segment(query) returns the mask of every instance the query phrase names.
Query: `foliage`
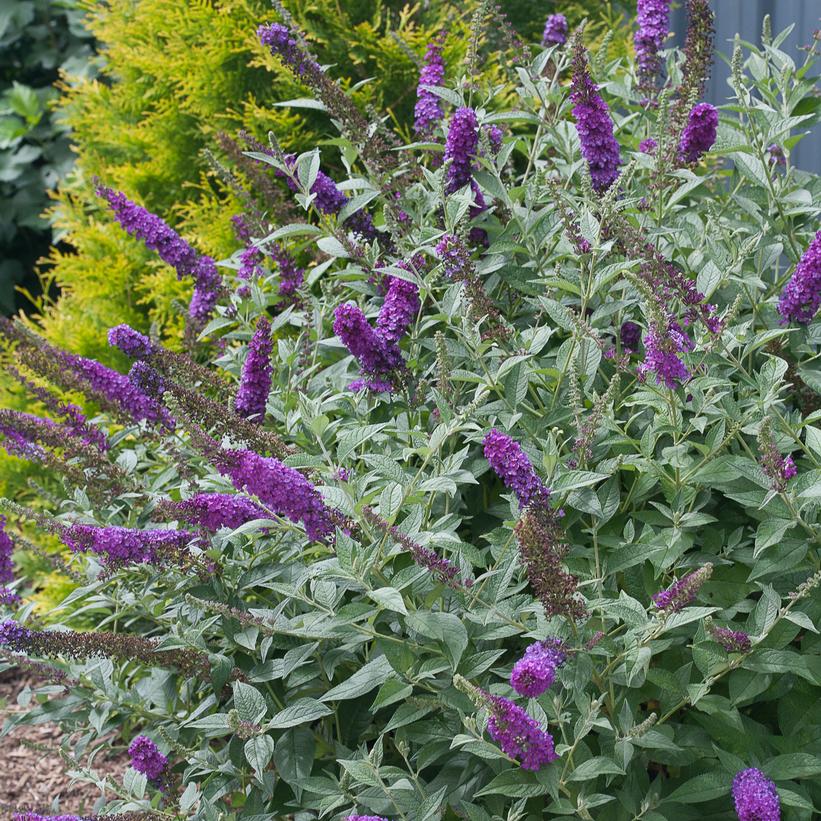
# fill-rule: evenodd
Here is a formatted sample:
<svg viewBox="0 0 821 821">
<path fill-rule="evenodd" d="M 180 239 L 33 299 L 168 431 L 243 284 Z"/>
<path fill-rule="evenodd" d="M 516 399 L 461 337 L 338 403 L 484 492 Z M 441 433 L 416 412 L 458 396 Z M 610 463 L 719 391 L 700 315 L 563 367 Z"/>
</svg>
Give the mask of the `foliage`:
<svg viewBox="0 0 821 821">
<path fill-rule="evenodd" d="M 106 459 L 64 437 L 65 475 L 89 472 L 46 517 L 7 505 L 73 547 L 84 582 L 62 607 L 98 621 L 91 634 L 43 630 L 24 603 L 0 629 L 1 642 L 59 665 L 41 700 L 5 724 L 57 719 L 80 771 L 104 791 L 98 810 L 191 818 L 342 817 L 359 812 L 391 819 L 496 821 L 573 815 L 598 820 L 726 818 L 755 806 L 757 790 L 773 803 L 772 780 L 786 818 L 812 819 L 821 809 L 821 666 L 818 503 L 821 480 L 817 353 L 821 322 L 785 324 L 777 308 L 787 279 L 816 264 L 807 251 L 818 226 L 819 179 L 790 165 L 789 149 L 817 116 L 811 53 L 799 68 L 766 31 L 762 46 L 736 46 L 732 104 L 722 112 L 717 141 L 700 163 L 684 164 L 679 144 L 703 78 L 695 69 L 704 40 L 668 55 L 669 76 L 684 85 L 653 93 L 659 105 L 647 105 L 632 63 L 568 46 L 534 51 L 531 62 L 488 82 L 451 83 L 439 93 L 459 131 L 377 156 L 364 133 L 336 140 L 352 199 L 336 212 L 324 207 L 329 187 L 317 174 L 335 165 L 331 145 L 290 158 L 274 150 L 252 154 L 282 191 L 292 188 L 299 216 L 283 227 L 246 212 L 260 226 L 255 273 L 236 278 L 242 247 L 223 262 L 230 293 L 200 336 L 200 356 L 212 355 L 210 372 L 131 334 L 114 336 L 146 358 L 139 385 L 159 391 L 178 422 L 174 433 L 112 423 Z M 114 737 L 141 751 L 119 785 L 104 784 L 94 773 L 94 745 Z M 240 418 L 226 393 L 226 380 L 269 392 L 264 420 Z M 247 354 L 264 315 L 274 335 L 271 382 Z M 616 183 L 595 194 L 587 162 L 612 162 L 612 130 L 623 158 Z M 278 270 L 285 249 L 306 269 L 298 295 L 279 293 Z M 16 328 L 7 334 L 31 366 L 59 355 Z M 244 489 L 269 515 L 259 520 L 232 507 Z M 230 494 L 205 516 L 197 493 Z M 453 166 L 473 178 L 453 191 Z M 506 128 L 497 151 L 489 128 Z M 363 209 L 375 218 L 363 240 Z M 122 249 L 139 244 L 120 232 Z"/>
<path fill-rule="evenodd" d="M 42 215 L 48 204 L 48 193 L 69 170 L 72 160 L 65 128 L 56 121 L 50 109 L 57 95 L 53 85 L 62 70 L 82 75 L 90 71 L 91 39 L 82 26 L 82 13 L 73 2 L 49 0 L 5 0 L 0 6 L 0 195 L 4 203 L 0 232 L 0 310 L 5 315 L 13 313 L 16 305 L 14 288 L 21 284 L 30 289 L 35 286 L 34 265 L 47 252 L 52 233 Z"/>
</svg>

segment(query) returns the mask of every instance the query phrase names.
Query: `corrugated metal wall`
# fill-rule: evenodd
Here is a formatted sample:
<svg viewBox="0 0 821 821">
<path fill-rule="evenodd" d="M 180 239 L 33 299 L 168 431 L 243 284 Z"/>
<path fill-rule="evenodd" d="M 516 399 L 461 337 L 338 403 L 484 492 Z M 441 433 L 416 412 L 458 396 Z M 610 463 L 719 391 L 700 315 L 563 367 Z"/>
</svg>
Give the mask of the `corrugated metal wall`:
<svg viewBox="0 0 821 821">
<path fill-rule="evenodd" d="M 715 13 L 716 50 L 728 58 L 732 55 L 732 43 L 736 33 L 751 43 L 760 44 L 761 26 L 765 14 L 770 14 L 774 35 L 795 23 L 793 30 L 781 48 L 791 55 L 799 66 L 803 63 L 804 53 L 799 51 L 797 47 L 811 43 L 814 30 L 821 28 L 821 0 L 710 0 Z M 821 174 L 821 128 L 816 124 L 793 152 L 793 162 L 801 168 Z M 716 105 L 725 104 L 732 93 L 727 83 L 730 67 L 717 55 L 706 96 L 708 101 Z M 675 34 L 675 42 L 682 45 L 686 28 L 686 10 L 682 7 L 674 10 L 671 16 L 671 29 Z"/>
</svg>

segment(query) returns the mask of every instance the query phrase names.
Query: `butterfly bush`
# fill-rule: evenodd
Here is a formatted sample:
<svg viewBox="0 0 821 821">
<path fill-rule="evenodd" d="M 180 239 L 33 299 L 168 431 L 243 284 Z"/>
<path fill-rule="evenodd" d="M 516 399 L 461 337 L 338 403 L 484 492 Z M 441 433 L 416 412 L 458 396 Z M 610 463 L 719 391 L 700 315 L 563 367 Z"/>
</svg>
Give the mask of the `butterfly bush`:
<svg viewBox="0 0 821 821">
<path fill-rule="evenodd" d="M 225 168 L 225 222 L 233 213 L 237 244 L 220 260 L 204 257 L 157 216 L 101 183 L 104 211 L 197 294 L 183 336 L 111 321 L 111 367 L 48 344 L 23 322 L 0 321 L 14 391 L 0 417 L 0 438 L 21 471 L 32 461 L 36 477 L 23 499 L 0 501 L 0 669 L 17 667 L 35 694 L 6 724 L 57 722 L 77 780 L 98 784 L 97 817 L 391 821 L 504 821 L 577 816 L 591 821 L 814 818 L 821 806 L 819 491 L 821 484 L 818 179 L 784 158 L 818 120 L 813 49 L 791 53 L 765 23 L 761 45 L 738 41 L 722 106 L 702 102 L 713 59 L 714 16 L 706 0 L 687 0 L 685 46 L 661 60 L 672 4 L 643 0 L 630 22 L 638 60 L 591 46 L 593 29 L 569 32 L 560 6 L 546 24 L 543 43 L 522 44 L 494 4 L 480 4 L 465 64 L 442 65 L 461 45 L 408 26 L 421 68 L 414 117 L 378 110 L 367 86 L 344 76 L 277 3 L 278 21 L 252 20 L 236 35 L 259 69 L 291 73 L 295 108 L 314 98 L 321 145 L 294 145 L 288 134 L 239 135 L 214 145 Z M 57 608 L 42 607 L 31 553 L 48 558 L 71 590 Z M 99 779 L 96 756 L 111 751 L 118 771 Z"/>
</svg>

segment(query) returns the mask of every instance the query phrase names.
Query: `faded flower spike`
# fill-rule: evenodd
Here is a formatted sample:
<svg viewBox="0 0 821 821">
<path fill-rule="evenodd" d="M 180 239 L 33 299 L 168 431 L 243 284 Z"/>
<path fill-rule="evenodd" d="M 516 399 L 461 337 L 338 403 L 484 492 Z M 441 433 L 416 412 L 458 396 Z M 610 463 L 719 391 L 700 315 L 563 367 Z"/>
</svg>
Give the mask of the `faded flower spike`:
<svg viewBox="0 0 821 821">
<path fill-rule="evenodd" d="M 419 136 L 428 136 L 444 116 L 441 98 L 429 90 L 430 86 L 441 86 L 445 76 L 445 67 L 441 52 L 441 44 L 434 42 L 428 45 L 424 60 L 424 65 L 420 72 L 417 90 L 417 100 L 414 110 L 414 129 Z"/>
<path fill-rule="evenodd" d="M 737 773 L 733 780 L 732 791 L 736 811 L 739 821 L 780 821 L 781 816 L 780 805 L 780 800 L 774 783 L 757 768 L 750 768 Z"/>
<path fill-rule="evenodd" d="M 491 467 L 509 489 L 514 491 L 522 508 L 533 506 L 546 506 L 550 491 L 535 471 L 529 459 L 518 443 L 506 434 L 494 428 L 483 438 L 484 454 Z"/>
<path fill-rule="evenodd" d="M 821 231 L 820 229 L 797 265 L 793 274 L 783 289 L 778 304 L 778 310 L 785 322 L 794 322 L 806 325 L 813 319 L 821 303 Z"/>
<path fill-rule="evenodd" d="M 169 763 L 167 757 L 160 751 L 155 742 L 146 736 L 140 735 L 133 739 L 128 748 L 128 753 L 131 759 L 131 765 L 134 770 L 146 776 L 149 782 L 156 785 L 161 782 Z"/>
<path fill-rule="evenodd" d="M 562 45 L 567 41 L 568 27 L 568 23 L 566 17 L 562 14 L 552 14 L 547 17 L 543 33 L 542 44 L 545 47 L 556 45 Z"/>
<path fill-rule="evenodd" d="M 679 149 L 680 162 L 687 164 L 695 164 L 713 145 L 717 136 L 718 118 L 718 111 L 714 106 L 708 103 L 700 103 L 693 107 L 689 114 L 688 121 L 681 138 Z"/>
<path fill-rule="evenodd" d="M 513 702 L 503 697 L 484 693 L 487 708 L 490 712 L 487 728 L 489 734 L 499 745 L 505 754 L 519 761 L 523 769 L 538 771 L 545 765 L 557 759 L 552 736 L 541 727 L 539 723 Z"/>
<path fill-rule="evenodd" d="M 557 668 L 565 662 L 567 655 L 563 649 L 563 643 L 560 639 L 549 638 L 543 641 L 532 644 L 526 649 L 525 654 L 514 666 L 510 678 L 510 683 L 514 690 L 522 696 L 537 697 L 543 693 L 550 687 L 554 680 Z"/>
<path fill-rule="evenodd" d="M 235 411 L 240 415 L 259 424 L 264 420 L 267 401 L 271 388 L 273 369 L 271 362 L 273 346 L 270 321 L 264 315 L 257 320 L 256 329 L 248 347 L 248 352 L 243 365 L 240 383 L 235 402 Z"/>
<path fill-rule="evenodd" d="M 713 568 L 713 564 L 709 563 L 686 575 L 674 583 L 668 588 L 652 595 L 652 599 L 657 608 L 667 614 L 677 612 L 692 602 L 705 582 L 710 578 Z"/>
<path fill-rule="evenodd" d="M 784 492 L 790 479 L 797 475 L 797 469 L 791 455 L 783 457 L 773 437 L 771 419 L 767 416 L 762 421 L 758 436 L 759 462 L 764 473 L 770 481 L 772 489 L 779 492 Z"/>
<path fill-rule="evenodd" d="M 751 641 L 749 635 L 742 631 L 737 631 L 721 626 L 710 624 L 708 630 L 714 640 L 724 648 L 728 652 L 747 653 L 751 648 Z"/>
</svg>

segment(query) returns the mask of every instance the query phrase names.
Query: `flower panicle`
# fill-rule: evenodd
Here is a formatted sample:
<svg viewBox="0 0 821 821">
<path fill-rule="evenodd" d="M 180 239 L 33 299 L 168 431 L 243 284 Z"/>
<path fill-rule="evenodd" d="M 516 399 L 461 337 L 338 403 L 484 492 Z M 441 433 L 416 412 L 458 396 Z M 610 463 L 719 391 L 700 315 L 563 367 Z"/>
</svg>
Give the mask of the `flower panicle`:
<svg viewBox="0 0 821 821">
<path fill-rule="evenodd" d="M 712 563 L 708 563 L 703 566 L 687 574 L 667 588 L 652 595 L 653 602 L 659 611 L 667 615 L 678 612 L 694 601 L 704 583 L 708 581 L 712 574 L 713 567 Z"/>
</svg>

